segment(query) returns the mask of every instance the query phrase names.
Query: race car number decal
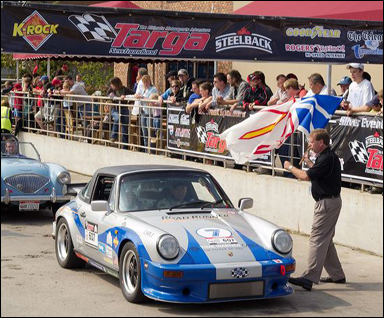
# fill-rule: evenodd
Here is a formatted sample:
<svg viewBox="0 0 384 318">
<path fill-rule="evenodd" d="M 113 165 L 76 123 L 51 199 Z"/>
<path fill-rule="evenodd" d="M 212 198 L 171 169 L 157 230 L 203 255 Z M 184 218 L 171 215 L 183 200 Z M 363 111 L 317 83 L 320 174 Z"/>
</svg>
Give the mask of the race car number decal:
<svg viewBox="0 0 384 318">
<path fill-rule="evenodd" d="M 204 228 L 199 230 L 198 229 L 197 234 L 202 237 L 205 238 L 209 245 L 227 245 L 238 244 L 236 240 L 232 237 L 232 233 L 229 231 L 224 229 L 212 228 Z"/>
<path fill-rule="evenodd" d="M 85 244 L 89 246 L 96 249 L 99 249 L 98 232 L 98 225 L 87 221 L 85 223 Z"/>
</svg>

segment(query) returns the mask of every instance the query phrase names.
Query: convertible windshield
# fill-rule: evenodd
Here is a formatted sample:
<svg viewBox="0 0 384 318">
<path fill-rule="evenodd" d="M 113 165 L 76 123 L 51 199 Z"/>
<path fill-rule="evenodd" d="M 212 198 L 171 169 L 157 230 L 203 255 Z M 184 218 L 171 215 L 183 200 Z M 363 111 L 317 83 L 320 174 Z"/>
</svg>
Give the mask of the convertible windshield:
<svg viewBox="0 0 384 318">
<path fill-rule="evenodd" d="M 1 145 L 1 158 L 15 158 L 32 159 L 40 161 L 40 157 L 37 151 L 34 146 L 30 143 L 23 142 L 19 142 L 14 136 L 10 135 L 5 135 L 7 136 L 2 136 Z"/>
<path fill-rule="evenodd" d="M 225 194 L 218 186 L 209 174 L 196 172 L 166 171 L 168 172 L 154 172 L 142 174 L 128 175 L 121 179 L 119 199 L 119 210 L 123 212 L 131 212 L 149 210 L 158 210 L 165 209 L 169 210 L 176 209 L 183 209 L 211 207 L 222 208 L 233 208 L 232 204 Z"/>
</svg>

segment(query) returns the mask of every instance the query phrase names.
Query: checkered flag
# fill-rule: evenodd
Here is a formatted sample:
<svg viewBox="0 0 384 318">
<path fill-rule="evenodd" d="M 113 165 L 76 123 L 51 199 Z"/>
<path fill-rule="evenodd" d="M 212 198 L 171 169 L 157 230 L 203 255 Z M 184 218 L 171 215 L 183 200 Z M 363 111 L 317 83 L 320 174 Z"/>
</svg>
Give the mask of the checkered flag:
<svg viewBox="0 0 384 318">
<path fill-rule="evenodd" d="M 369 156 L 366 149 L 364 144 L 361 142 L 357 140 L 353 141 L 350 141 L 349 143 L 349 147 L 354 158 L 356 162 L 359 162 L 365 164 L 368 162 Z"/>
<path fill-rule="evenodd" d="M 238 279 L 244 278 L 248 276 L 250 272 L 249 271 L 248 269 L 244 268 L 237 268 L 231 271 L 231 277 Z"/>
<path fill-rule="evenodd" d="M 206 144 L 207 140 L 207 136 L 205 128 L 201 126 L 197 126 L 196 128 L 196 132 L 200 143 Z"/>
<path fill-rule="evenodd" d="M 99 16 L 92 14 L 83 14 L 82 16 L 72 15 L 68 18 L 70 22 L 72 22 L 83 35 L 87 39 L 85 40 L 89 41 L 112 42 L 116 36 L 116 32 L 105 18 L 104 16 Z"/>
</svg>

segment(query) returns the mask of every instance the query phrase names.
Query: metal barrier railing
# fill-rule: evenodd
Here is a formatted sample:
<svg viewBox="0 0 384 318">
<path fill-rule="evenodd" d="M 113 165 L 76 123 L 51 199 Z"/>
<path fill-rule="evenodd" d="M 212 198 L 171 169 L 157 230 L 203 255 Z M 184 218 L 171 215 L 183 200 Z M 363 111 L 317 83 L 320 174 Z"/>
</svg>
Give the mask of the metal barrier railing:
<svg viewBox="0 0 384 318">
<path fill-rule="evenodd" d="M 235 162 L 230 158 L 218 158 L 206 153 L 193 153 L 176 150 L 167 149 L 168 119 L 166 115 L 166 110 L 168 106 L 176 107 L 180 109 L 186 108 L 184 103 L 173 103 L 169 101 L 162 101 L 167 107 L 159 106 L 158 100 L 138 99 L 129 96 L 122 100 L 118 98 L 112 98 L 101 96 L 82 96 L 74 95 L 42 97 L 37 94 L 33 95 L 26 92 L 12 92 L 7 96 L 1 96 L 9 99 L 11 108 L 18 108 L 21 122 L 25 131 L 76 141 L 144 152 L 151 154 L 169 156 L 177 156 L 184 161 L 192 158 L 203 163 L 219 164 L 225 167 L 233 167 Z M 301 153 L 294 150 L 303 146 L 304 136 L 300 133 L 296 133 L 286 146 L 286 152 L 279 151 L 280 167 L 278 163 L 276 150 L 271 153 L 271 165 L 248 163 L 242 168 L 249 172 L 257 168 L 270 169 L 273 176 L 286 170 L 282 168 L 284 161 L 289 160 L 292 164 L 301 160 Z M 365 185 L 373 185 L 373 183 L 359 180 L 348 180 L 352 183 L 362 184 L 362 190 Z M 139 116 L 132 115 L 133 107 L 141 107 Z M 337 115 L 346 115 L 346 111 L 336 111 Z M 139 102 L 141 105 L 133 105 L 132 102 Z M 242 113 L 233 116 L 244 117 Z M 368 112 L 363 115 L 374 116 Z M 211 111 L 216 115 L 218 110 Z M 263 109 L 262 105 L 257 109 Z"/>
</svg>

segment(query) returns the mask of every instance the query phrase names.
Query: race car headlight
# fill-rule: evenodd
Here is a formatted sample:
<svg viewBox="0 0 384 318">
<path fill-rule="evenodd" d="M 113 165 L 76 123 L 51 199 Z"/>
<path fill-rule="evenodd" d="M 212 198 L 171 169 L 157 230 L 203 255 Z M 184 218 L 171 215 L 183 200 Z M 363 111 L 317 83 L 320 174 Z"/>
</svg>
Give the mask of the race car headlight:
<svg viewBox="0 0 384 318">
<path fill-rule="evenodd" d="M 70 174 L 66 171 L 64 171 L 60 173 L 57 178 L 58 182 L 62 184 L 69 184 L 71 182 L 71 178 Z"/>
<path fill-rule="evenodd" d="M 159 238 L 157 245 L 157 250 L 161 257 L 167 260 L 172 260 L 176 258 L 178 256 L 179 252 L 179 244 L 177 240 L 173 236 L 169 235 L 164 235 Z"/>
<path fill-rule="evenodd" d="M 282 230 L 276 230 L 272 236 L 272 244 L 275 250 L 280 253 L 283 254 L 287 254 L 291 251 L 293 246 L 293 242 L 291 237 L 286 231 Z"/>
</svg>

